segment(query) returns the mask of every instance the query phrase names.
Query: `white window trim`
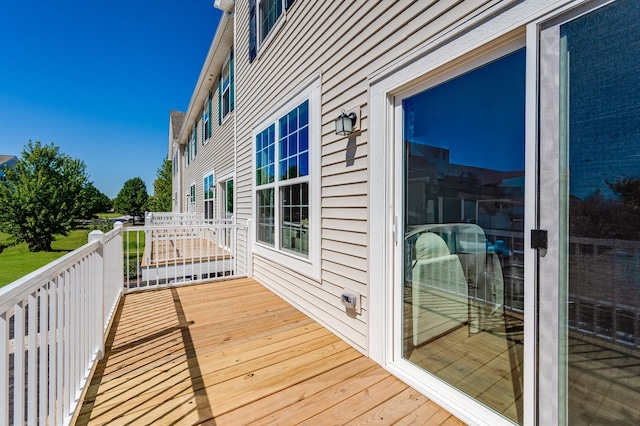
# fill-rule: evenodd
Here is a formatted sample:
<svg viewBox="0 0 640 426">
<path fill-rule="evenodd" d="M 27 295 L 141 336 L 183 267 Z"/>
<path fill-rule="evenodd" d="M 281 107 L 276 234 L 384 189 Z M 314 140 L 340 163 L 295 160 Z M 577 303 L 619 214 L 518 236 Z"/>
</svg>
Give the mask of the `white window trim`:
<svg viewBox="0 0 640 426">
<path fill-rule="evenodd" d="M 230 65 L 231 57 L 231 50 L 226 58 L 225 62 L 221 68 L 220 74 L 220 78 L 218 82 L 218 90 L 220 93 L 220 100 L 219 105 L 220 111 L 219 113 L 221 118 L 220 125 L 224 124 L 228 120 L 231 115 L 233 111 L 231 108 L 231 69 Z M 224 108 L 223 109 L 224 101 L 224 93 L 222 90 L 222 86 L 221 82 L 224 78 L 223 74 L 225 67 L 229 66 L 229 85 L 227 89 L 229 93 L 229 111 L 225 114 L 223 114 Z M 235 75 L 234 78 L 235 81 Z"/>
<path fill-rule="evenodd" d="M 280 226 L 280 207 L 277 196 L 274 208 L 274 222 L 276 226 L 275 246 L 271 246 L 261 242 L 254 238 L 253 250 L 255 254 L 268 258 L 284 266 L 295 270 L 315 280 L 320 280 L 321 276 L 320 241 L 321 224 L 320 169 L 321 143 L 321 75 L 317 73 L 281 102 L 277 108 L 259 120 L 253 128 L 252 137 L 252 198 L 254 207 L 252 213 L 255 234 L 257 227 L 256 212 L 257 208 L 255 172 L 256 168 L 256 152 L 255 141 L 258 134 L 279 119 L 306 100 L 309 101 L 309 242 L 308 258 L 304 258 L 293 253 L 278 249 Z M 275 158 L 276 168 L 278 163 Z"/>
<path fill-rule="evenodd" d="M 236 177 L 234 172 L 229 172 L 222 175 L 215 179 L 216 183 L 216 188 L 218 188 L 216 195 L 220 192 L 219 188 L 229 180 L 233 181 L 234 185 L 234 193 L 235 191 L 236 181 Z M 220 213 L 224 212 L 226 216 L 226 200 L 227 199 L 223 200 L 218 196 L 218 208 Z M 233 195 L 234 207 L 233 218 L 235 222 L 235 207 L 236 202 L 235 197 L 235 193 Z M 226 217 L 221 218 L 226 220 Z M 225 192 L 226 194 L 226 187 Z"/>
</svg>

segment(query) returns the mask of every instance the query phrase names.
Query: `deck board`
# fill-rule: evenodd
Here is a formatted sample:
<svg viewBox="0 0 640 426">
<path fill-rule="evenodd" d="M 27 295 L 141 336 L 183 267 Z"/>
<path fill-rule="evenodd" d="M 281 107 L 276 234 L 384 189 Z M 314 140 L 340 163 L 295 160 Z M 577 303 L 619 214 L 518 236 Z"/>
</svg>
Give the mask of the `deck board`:
<svg viewBox="0 0 640 426">
<path fill-rule="evenodd" d="M 461 425 L 459 420 L 385 371 L 339 338 L 251 279 L 240 279 L 176 288 L 127 294 L 118 310 L 107 344 L 107 353 L 96 369 L 76 424 L 175 424 L 188 425 L 359 424 L 363 423 Z"/>
</svg>

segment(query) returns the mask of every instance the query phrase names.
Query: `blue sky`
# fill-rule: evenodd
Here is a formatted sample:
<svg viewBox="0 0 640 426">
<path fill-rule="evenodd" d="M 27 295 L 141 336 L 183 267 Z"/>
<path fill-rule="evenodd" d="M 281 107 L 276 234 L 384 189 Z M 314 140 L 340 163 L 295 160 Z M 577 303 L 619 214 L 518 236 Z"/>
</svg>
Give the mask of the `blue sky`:
<svg viewBox="0 0 640 426">
<path fill-rule="evenodd" d="M 216 29 L 221 12 L 213 7 L 213 0 L 112 0 L 101 2 L 74 0 L 18 0 L 0 2 L 0 154 L 19 156 L 25 143 L 30 140 L 56 144 L 66 154 L 84 161 L 91 179 L 97 188 L 110 197 L 115 197 L 127 179 L 139 176 L 146 182 L 148 191 L 152 195 L 156 171 L 167 154 L 169 110 L 186 111 L 201 68 Z"/>
</svg>

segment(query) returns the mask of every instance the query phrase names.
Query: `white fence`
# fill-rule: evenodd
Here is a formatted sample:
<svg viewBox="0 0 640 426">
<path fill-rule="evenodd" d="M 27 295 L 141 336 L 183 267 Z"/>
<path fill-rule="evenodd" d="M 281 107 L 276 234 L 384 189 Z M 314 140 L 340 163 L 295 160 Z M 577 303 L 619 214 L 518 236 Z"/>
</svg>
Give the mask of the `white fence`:
<svg viewBox="0 0 640 426">
<path fill-rule="evenodd" d="M 39 424 L 60 425 L 69 423 L 77 407 L 94 365 L 104 354 L 104 336 L 122 293 L 122 225 L 118 223 L 116 228 L 107 234 L 97 231 L 91 233 L 87 244 L 59 259 L 5 287 L 0 290 L 0 424 L 6 425 Z"/>
<path fill-rule="evenodd" d="M 156 224 L 142 227 L 124 227 L 125 266 L 124 264 L 125 291 L 155 288 L 245 276 L 250 275 L 248 245 L 250 225 L 225 224 L 226 220 L 214 221 L 200 221 L 185 225 L 183 220 L 174 218 L 152 222 Z"/>
<path fill-rule="evenodd" d="M 203 224 L 218 225 L 230 225 L 234 223 L 234 218 L 224 219 L 205 219 L 203 214 L 191 213 L 157 212 L 148 212 L 145 217 L 145 226 L 168 226 L 172 227 L 179 226 L 198 226 Z"/>
<path fill-rule="evenodd" d="M 221 220 L 217 223 L 184 221 L 179 223 L 167 214 L 163 219 L 173 225 L 158 225 L 139 227 L 124 227 L 120 222 L 107 234 L 97 231 L 90 233 L 87 244 L 38 270 L 0 289 L 0 425 L 65 425 L 71 422 L 94 367 L 104 354 L 104 341 L 123 291 L 147 289 L 250 275 L 249 253 L 250 225 L 233 225 Z"/>
</svg>

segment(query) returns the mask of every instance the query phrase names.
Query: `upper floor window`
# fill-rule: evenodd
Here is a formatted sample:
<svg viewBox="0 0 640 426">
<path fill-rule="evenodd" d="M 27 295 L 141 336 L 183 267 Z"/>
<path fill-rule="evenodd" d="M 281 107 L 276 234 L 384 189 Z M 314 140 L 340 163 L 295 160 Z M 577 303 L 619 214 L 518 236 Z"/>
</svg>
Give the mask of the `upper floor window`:
<svg viewBox="0 0 640 426">
<path fill-rule="evenodd" d="M 294 0 L 249 0 L 249 61 L 252 62 L 257 53 L 258 46 L 262 44 L 276 25 L 279 19 L 288 8 L 293 4 Z M 256 11 L 256 1 L 258 2 Z"/>
<path fill-rule="evenodd" d="M 210 137 L 212 133 L 211 128 L 210 120 L 212 107 L 212 94 L 210 91 L 208 97 L 205 103 L 203 108 L 202 117 L 202 140 L 201 142 L 203 146 Z"/>
<path fill-rule="evenodd" d="M 174 149 L 174 153 L 172 161 L 172 175 L 175 177 L 177 175 L 178 171 L 178 150 L 176 149 Z"/>
<path fill-rule="evenodd" d="M 260 43 L 264 40 L 271 30 L 282 13 L 283 9 L 283 0 L 261 0 L 259 4 L 259 14 L 260 36 Z"/>
<path fill-rule="evenodd" d="M 222 121 L 234 108 L 234 55 L 232 50 L 222 69 L 219 79 L 219 125 Z"/>
</svg>

